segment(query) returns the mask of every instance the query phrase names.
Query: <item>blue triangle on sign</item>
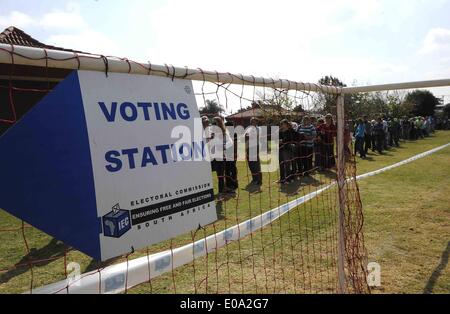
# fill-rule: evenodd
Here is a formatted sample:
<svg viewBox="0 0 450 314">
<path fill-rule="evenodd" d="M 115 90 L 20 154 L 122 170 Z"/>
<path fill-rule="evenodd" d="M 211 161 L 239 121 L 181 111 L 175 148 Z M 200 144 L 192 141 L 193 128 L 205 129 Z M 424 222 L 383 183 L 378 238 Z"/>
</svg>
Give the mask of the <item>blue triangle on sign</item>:
<svg viewBox="0 0 450 314">
<path fill-rule="evenodd" d="M 0 137 L 0 208 L 54 237 L 98 260 L 101 260 L 99 235 L 102 231 L 101 222 L 97 215 L 94 181 L 87 129 L 78 75 L 75 70 L 50 93 L 30 110 L 26 115 Z"/>
</svg>

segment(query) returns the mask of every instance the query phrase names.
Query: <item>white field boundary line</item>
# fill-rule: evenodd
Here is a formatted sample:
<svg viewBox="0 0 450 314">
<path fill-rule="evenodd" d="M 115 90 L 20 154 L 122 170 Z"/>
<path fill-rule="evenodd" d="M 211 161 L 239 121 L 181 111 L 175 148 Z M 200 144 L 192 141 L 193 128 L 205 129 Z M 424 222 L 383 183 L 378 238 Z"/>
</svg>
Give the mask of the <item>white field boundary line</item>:
<svg viewBox="0 0 450 314">
<path fill-rule="evenodd" d="M 172 270 L 190 263 L 196 259 L 204 256 L 234 241 L 241 239 L 271 223 L 298 206 L 315 197 L 337 184 L 334 182 L 316 191 L 273 209 L 263 214 L 200 240 L 172 250 L 168 250 L 107 267 L 98 271 L 89 272 L 76 279 L 68 279 L 38 288 L 28 293 L 39 294 L 95 294 L 104 293 L 111 294 L 125 292 L 125 283 L 128 289 L 146 282 Z M 430 155 L 445 148 L 450 146 L 450 143 L 412 157 L 387 167 L 371 172 L 357 176 L 355 179 L 359 180 L 371 177 Z"/>
</svg>

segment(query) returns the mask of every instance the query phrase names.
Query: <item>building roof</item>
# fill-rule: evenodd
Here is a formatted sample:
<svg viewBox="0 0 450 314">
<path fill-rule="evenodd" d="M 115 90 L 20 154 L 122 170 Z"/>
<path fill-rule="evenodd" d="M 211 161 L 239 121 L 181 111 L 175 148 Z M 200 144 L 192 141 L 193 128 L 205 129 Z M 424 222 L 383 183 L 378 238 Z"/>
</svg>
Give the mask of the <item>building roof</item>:
<svg viewBox="0 0 450 314">
<path fill-rule="evenodd" d="M 230 115 L 225 118 L 228 119 L 249 119 L 253 117 L 264 117 L 268 115 L 276 115 L 274 116 L 280 115 L 280 111 L 278 109 L 274 108 L 269 108 L 265 107 L 264 109 L 258 108 L 250 108 L 241 112 Z M 289 110 L 283 108 L 282 110 L 281 108 L 281 115 L 292 116 L 300 116 L 298 117 L 305 115 L 301 112 L 297 112 Z"/>
<path fill-rule="evenodd" d="M 22 46 L 47 49 L 52 50 L 56 50 L 77 53 L 90 54 L 85 52 L 69 49 L 54 46 L 45 44 L 35 39 L 23 31 L 16 27 L 10 26 L 0 33 L 0 43 L 7 44 Z"/>
</svg>

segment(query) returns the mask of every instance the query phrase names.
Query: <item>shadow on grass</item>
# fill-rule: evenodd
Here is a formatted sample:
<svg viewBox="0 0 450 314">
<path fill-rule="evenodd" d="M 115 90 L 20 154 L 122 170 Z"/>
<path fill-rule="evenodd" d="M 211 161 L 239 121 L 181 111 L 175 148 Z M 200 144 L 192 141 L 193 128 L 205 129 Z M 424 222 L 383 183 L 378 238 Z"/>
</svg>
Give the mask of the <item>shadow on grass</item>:
<svg viewBox="0 0 450 314">
<path fill-rule="evenodd" d="M 335 181 L 337 177 L 336 172 L 332 171 L 327 169 L 328 170 L 324 170 L 317 172 L 322 176 L 324 176 L 329 179 Z"/>
<path fill-rule="evenodd" d="M 446 248 L 442 254 L 441 261 L 439 265 L 436 268 L 429 279 L 423 291 L 424 294 L 430 294 L 432 293 L 437 281 L 442 274 L 442 272 L 447 266 L 449 261 L 450 249 L 450 241 L 449 241 Z"/>
<path fill-rule="evenodd" d="M 299 179 L 292 182 L 288 184 L 281 185 L 280 190 L 281 192 L 286 194 L 290 196 L 295 195 L 297 195 L 299 190 L 303 187 L 306 186 L 312 186 L 317 187 L 321 185 L 323 183 L 310 176 L 302 176 L 304 177 L 299 177 Z"/>
<path fill-rule="evenodd" d="M 107 267 L 112 265 L 116 262 L 120 260 L 120 257 L 117 257 L 103 262 L 92 259 L 89 265 L 86 267 L 85 272 L 90 272 L 95 270 L 99 270 Z"/>
<path fill-rule="evenodd" d="M 56 239 L 52 239 L 47 245 L 39 249 L 32 248 L 29 253 L 22 258 L 19 262 L 15 264 L 15 268 L 8 271 L 0 275 L 0 284 L 6 283 L 15 277 L 19 276 L 29 271 L 31 267 L 41 267 L 45 266 L 59 258 L 64 256 L 64 253 L 69 247 L 62 242 Z"/>
<path fill-rule="evenodd" d="M 359 160 L 362 160 L 372 162 L 376 161 L 374 158 L 368 155 L 364 158 L 362 158 L 358 157 Z"/>
<path fill-rule="evenodd" d="M 261 192 L 261 186 L 256 184 L 254 184 L 251 182 L 244 188 L 246 189 L 242 189 L 250 193 L 251 194 L 253 194 Z"/>
</svg>

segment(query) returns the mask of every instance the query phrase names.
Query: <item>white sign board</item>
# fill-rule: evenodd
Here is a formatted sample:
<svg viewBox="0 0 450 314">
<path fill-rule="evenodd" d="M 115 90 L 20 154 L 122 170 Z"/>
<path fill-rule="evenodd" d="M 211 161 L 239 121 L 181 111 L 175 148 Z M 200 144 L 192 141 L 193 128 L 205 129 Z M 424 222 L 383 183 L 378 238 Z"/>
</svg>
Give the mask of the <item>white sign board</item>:
<svg viewBox="0 0 450 314">
<path fill-rule="evenodd" d="M 100 236 L 101 255 L 103 260 L 172 238 L 211 223 L 217 220 L 210 163 L 206 159 L 206 150 L 201 130 L 195 130 L 194 119 L 200 119 L 191 81 L 150 76 L 120 74 L 110 73 L 106 78 L 104 73 L 79 71 L 79 78 L 88 132 L 94 179 L 98 216 L 103 218 L 103 232 Z"/>
</svg>

